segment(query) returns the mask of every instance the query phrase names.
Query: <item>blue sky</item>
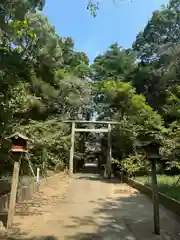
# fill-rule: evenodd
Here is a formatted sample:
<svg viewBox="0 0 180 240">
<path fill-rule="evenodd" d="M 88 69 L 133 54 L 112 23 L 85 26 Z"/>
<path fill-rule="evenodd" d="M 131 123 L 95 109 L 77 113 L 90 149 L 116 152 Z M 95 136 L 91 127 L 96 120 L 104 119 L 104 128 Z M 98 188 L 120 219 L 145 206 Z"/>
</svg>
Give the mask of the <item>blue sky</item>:
<svg viewBox="0 0 180 240">
<path fill-rule="evenodd" d="M 100 53 L 106 51 L 109 45 L 117 41 L 121 47 L 122 46 L 126 48 L 131 46 L 139 31 L 143 29 L 154 10 L 159 9 L 161 5 L 168 3 L 168 0 L 116 0 L 117 5 L 113 4 L 113 0 L 100 0 L 101 4 L 96 18 L 92 18 L 86 8 L 88 0 L 46 0 L 46 5 L 44 9 L 44 14 L 48 17 L 51 24 L 55 25 L 57 33 L 61 36 L 72 37 L 75 42 L 75 49 L 78 51 L 82 51 L 86 53 L 92 62 L 95 57 Z"/>
</svg>

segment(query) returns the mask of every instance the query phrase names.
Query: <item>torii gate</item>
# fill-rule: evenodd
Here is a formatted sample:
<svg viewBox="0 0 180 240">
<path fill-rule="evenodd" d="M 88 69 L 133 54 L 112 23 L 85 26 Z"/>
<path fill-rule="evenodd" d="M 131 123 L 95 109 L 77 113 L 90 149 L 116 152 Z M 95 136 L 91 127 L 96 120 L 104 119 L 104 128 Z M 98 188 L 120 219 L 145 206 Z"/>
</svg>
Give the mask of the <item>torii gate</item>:
<svg viewBox="0 0 180 240">
<path fill-rule="evenodd" d="M 119 124 L 119 122 L 105 121 L 93 121 L 75 120 L 68 120 L 66 121 L 62 121 L 65 123 L 70 123 L 72 124 L 71 137 L 71 146 L 70 150 L 69 169 L 69 175 L 71 176 L 73 173 L 73 165 L 74 151 L 75 133 L 78 132 L 87 132 L 104 133 L 108 133 L 108 153 L 106 166 L 105 171 L 105 175 L 110 177 L 112 172 L 111 164 L 112 154 L 111 134 L 111 125 L 115 125 Z M 100 129 L 94 128 L 76 128 L 76 124 L 81 124 L 94 124 L 107 125 L 107 127 L 105 128 L 98 128 Z"/>
</svg>

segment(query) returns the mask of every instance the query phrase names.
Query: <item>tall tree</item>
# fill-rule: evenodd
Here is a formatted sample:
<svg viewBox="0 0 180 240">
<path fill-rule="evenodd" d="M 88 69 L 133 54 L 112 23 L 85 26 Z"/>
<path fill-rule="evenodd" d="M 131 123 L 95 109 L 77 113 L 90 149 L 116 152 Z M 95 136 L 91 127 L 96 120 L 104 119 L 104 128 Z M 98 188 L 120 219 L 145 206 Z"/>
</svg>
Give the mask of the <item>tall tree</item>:
<svg viewBox="0 0 180 240">
<path fill-rule="evenodd" d="M 179 115 L 177 110 L 179 107 L 179 97 L 177 89 L 179 88 L 180 81 L 178 63 L 179 65 L 180 33 L 179 26 L 180 22 L 179 13 L 180 0 L 171 0 L 168 5 L 155 12 L 143 31 L 139 33 L 133 45 L 133 48 L 136 52 L 141 61 L 135 73 L 135 76 L 133 80 L 133 83 L 139 93 L 143 93 L 147 97 L 148 101 L 153 108 L 159 111 L 164 117 L 167 123 L 170 123 L 175 120 L 179 120 Z"/>
<path fill-rule="evenodd" d="M 170 0 L 169 4 L 161 9 L 154 12 L 151 19 L 149 21 L 143 31 L 140 32 L 136 38 L 136 40 L 133 45 L 133 49 L 138 52 L 139 57 L 143 61 L 150 61 L 158 59 L 169 51 L 173 49 L 177 44 L 180 44 L 180 18 L 179 14 L 180 0 Z"/>
<path fill-rule="evenodd" d="M 94 80 L 98 81 L 111 79 L 124 81 L 129 80 L 128 78 L 135 67 L 134 59 L 135 61 L 135 59 L 132 53 L 132 52 L 127 49 L 121 49 L 121 47 L 119 47 L 117 43 L 111 45 L 107 51 L 103 54 L 96 57 L 92 66 L 94 76 L 93 77 Z"/>
</svg>

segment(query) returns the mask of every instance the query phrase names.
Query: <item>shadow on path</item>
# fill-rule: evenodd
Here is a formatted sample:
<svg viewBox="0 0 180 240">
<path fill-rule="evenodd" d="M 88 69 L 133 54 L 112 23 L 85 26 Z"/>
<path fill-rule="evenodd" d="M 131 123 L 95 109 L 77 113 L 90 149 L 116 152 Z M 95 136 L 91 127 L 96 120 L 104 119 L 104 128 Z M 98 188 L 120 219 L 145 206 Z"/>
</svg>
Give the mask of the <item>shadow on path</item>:
<svg viewBox="0 0 180 240">
<path fill-rule="evenodd" d="M 79 179 L 85 180 L 98 181 L 105 183 L 114 184 L 120 184 L 120 180 L 118 178 L 114 178 L 110 179 L 106 178 L 101 174 L 78 174 L 74 176 L 74 178 Z"/>
<path fill-rule="evenodd" d="M 143 195 L 137 192 L 135 193 L 130 193 L 130 188 L 123 184 L 122 184 L 115 188 L 114 189 L 113 196 L 105 198 L 101 197 L 94 200 L 89 200 L 87 205 L 92 205 L 90 212 L 83 216 L 78 216 L 78 212 L 70 213 L 69 220 L 69 224 L 59 226 L 59 231 L 58 236 L 47 236 L 27 238 L 27 233 L 20 233 L 17 225 L 17 231 L 13 233 L 13 235 L 2 239 L 5 240 L 158 240 L 165 240 L 163 233 L 160 237 L 155 236 L 153 232 L 153 214 L 151 201 Z M 171 240 L 180 240 L 180 225 L 172 214 L 163 209 L 160 210 L 161 219 L 161 229 L 169 236 Z M 99 181 L 103 183 L 121 183 L 116 179 L 108 180 L 98 175 L 77 175 L 73 177 L 80 180 Z M 83 202 L 82 204 L 73 206 L 76 208 L 83 208 Z M 63 237 L 61 237 L 61 226 L 63 229 Z"/>
<path fill-rule="evenodd" d="M 153 232 L 153 211 L 152 202 L 145 196 L 137 192 L 133 194 L 129 194 L 130 188 L 120 187 L 114 191 L 115 197 L 106 199 L 100 198 L 94 201 L 92 200 L 89 202 L 98 206 L 93 211 L 92 215 L 83 217 L 71 216 L 73 224 L 64 227 L 71 229 L 80 229 L 85 228 L 91 226 L 96 226 L 96 231 L 85 233 L 80 232 L 73 235 L 69 235 L 64 239 L 73 240 L 82 240 L 101 239 L 114 240 L 118 239 L 127 240 L 143 240 L 164 239 L 164 232 L 167 236 L 171 236 L 170 240 L 171 239 L 176 240 L 180 240 L 180 225 L 177 221 L 177 216 L 176 216 L 168 211 L 164 210 L 164 208 L 160 209 L 160 221 L 161 225 L 162 233 L 160 237 L 156 236 Z M 88 175 L 84 176 L 77 176 L 78 179 L 81 179 L 95 181 L 100 181 L 104 183 L 119 184 L 121 180 L 117 179 L 108 180 L 99 175 Z"/>
<path fill-rule="evenodd" d="M 53 236 L 43 236 L 39 237 L 25 238 L 15 237 L 17 236 L 13 237 L 8 237 L 1 239 L 4 240 L 59 240 L 57 237 Z"/>
<path fill-rule="evenodd" d="M 121 198 L 114 201 L 114 199 L 108 198 L 106 202 L 105 202 L 100 199 L 98 201 L 99 207 L 93 211 L 93 216 L 88 216 L 81 218 L 73 216 L 71 217 L 74 224 L 66 227 L 69 228 L 80 228 L 89 226 L 93 225 L 96 226 L 96 232 L 82 233 L 80 232 L 74 235 L 67 237 L 66 239 L 88 240 L 93 239 L 123 239 L 132 240 L 139 239 L 137 240 L 153 239 L 152 226 L 152 219 L 147 219 L 145 216 L 136 218 L 139 211 L 143 212 L 145 205 L 136 203 L 140 201 L 141 196 L 135 196 L 127 198 Z M 96 222 L 97 218 L 100 218 L 100 223 Z M 142 235 L 142 229 L 144 230 Z"/>
</svg>

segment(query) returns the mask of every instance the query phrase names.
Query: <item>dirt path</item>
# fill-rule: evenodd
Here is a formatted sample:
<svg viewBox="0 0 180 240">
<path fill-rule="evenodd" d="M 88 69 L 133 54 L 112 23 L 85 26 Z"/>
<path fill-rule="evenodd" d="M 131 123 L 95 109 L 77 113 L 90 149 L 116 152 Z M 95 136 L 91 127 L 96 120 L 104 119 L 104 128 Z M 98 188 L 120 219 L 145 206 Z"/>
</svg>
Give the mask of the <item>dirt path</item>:
<svg viewBox="0 0 180 240">
<path fill-rule="evenodd" d="M 135 240 L 176 239 L 180 239 L 180 224 L 171 213 L 161 208 L 161 224 L 163 229 L 161 237 L 155 237 L 152 233 L 153 229 L 152 216 L 152 204 L 145 196 L 140 194 L 135 190 L 126 185 L 112 181 L 109 183 L 97 178 L 87 177 L 84 175 L 76 175 L 74 179 L 64 181 L 56 179 L 49 184 L 41 188 L 40 194 L 35 197 L 34 201 L 24 204 L 24 208 L 17 208 L 18 212 L 15 218 L 15 222 L 12 237 L 16 239 L 41 240 L 77 240 L 125 240 Z M 166 232 L 175 238 L 166 238 L 164 232 Z"/>
</svg>

